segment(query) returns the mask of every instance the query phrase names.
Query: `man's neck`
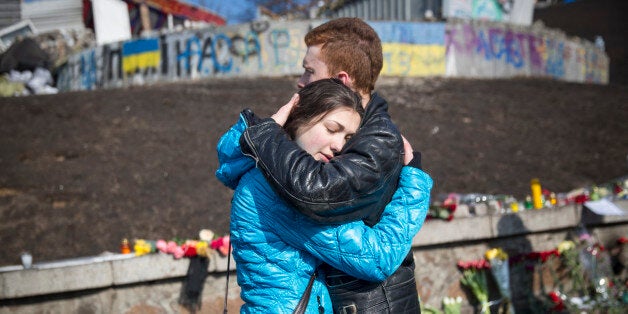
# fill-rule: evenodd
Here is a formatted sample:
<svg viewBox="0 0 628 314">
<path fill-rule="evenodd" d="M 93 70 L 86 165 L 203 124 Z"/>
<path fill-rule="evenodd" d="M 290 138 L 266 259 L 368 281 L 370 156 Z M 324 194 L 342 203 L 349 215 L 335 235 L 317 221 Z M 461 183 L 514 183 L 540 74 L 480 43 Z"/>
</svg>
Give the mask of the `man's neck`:
<svg viewBox="0 0 628 314">
<path fill-rule="evenodd" d="M 365 110 L 367 106 L 371 99 L 371 94 L 369 93 L 364 93 L 360 92 L 360 95 L 362 99 L 362 105 Z"/>
</svg>

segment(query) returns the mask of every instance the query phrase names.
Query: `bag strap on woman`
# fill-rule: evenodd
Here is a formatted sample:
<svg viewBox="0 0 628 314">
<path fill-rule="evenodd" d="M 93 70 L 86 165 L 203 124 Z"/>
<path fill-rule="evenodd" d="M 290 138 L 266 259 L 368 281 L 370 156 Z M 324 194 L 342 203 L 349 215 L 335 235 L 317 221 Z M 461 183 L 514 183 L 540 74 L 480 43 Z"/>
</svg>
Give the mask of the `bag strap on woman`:
<svg viewBox="0 0 628 314">
<path fill-rule="evenodd" d="M 315 280 L 317 271 L 315 270 L 312 275 L 311 275 L 307 286 L 304 292 L 303 296 L 302 296 L 293 312 L 293 314 L 301 314 L 305 313 L 310 298 L 313 285 L 314 281 Z"/>
</svg>

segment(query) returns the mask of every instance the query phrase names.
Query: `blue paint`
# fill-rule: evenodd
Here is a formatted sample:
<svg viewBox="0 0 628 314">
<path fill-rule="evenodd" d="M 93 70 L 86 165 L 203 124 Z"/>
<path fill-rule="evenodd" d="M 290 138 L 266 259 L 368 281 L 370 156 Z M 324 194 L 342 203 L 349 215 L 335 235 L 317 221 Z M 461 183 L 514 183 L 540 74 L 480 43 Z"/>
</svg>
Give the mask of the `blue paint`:
<svg viewBox="0 0 628 314">
<path fill-rule="evenodd" d="M 122 50 L 122 55 L 123 57 L 131 55 L 143 53 L 148 52 L 159 51 L 159 40 L 156 38 L 151 38 L 149 39 L 141 39 L 127 42 L 123 43 Z"/>
<path fill-rule="evenodd" d="M 80 59 L 80 64 L 79 68 L 81 80 L 81 87 L 86 90 L 90 90 L 95 89 L 96 85 L 96 72 L 97 70 L 96 65 L 96 61 L 95 50 L 91 48 L 91 50 L 81 54 Z"/>
<path fill-rule="evenodd" d="M 222 34 L 217 34 L 212 42 L 212 60 L 214 63 L 214 67 L 215 71 L 219 73 L 221 72 L 225 73 L 230 72 L 233 65 L 233 59 L 230 57 L 228 61 L 224 64 L 220 63 L 218 59 L 217 52 L 218 51 L 216 46 L 219 41 L 223 41 L 228 47 L 232 46 L 231 40 L 227 35 L 220 33 Z M 199 64 L 200 66 L 200 61 Z"/>
<path fill-rule="evenodd" d="M 445 23 L 438 22 L 430 23 L 395 22 L 368 22 L 369 25 L 374 28 L 383 43 L 401 43 L 421 45 L 444 45 L 445 41 Z"/>
</svg>

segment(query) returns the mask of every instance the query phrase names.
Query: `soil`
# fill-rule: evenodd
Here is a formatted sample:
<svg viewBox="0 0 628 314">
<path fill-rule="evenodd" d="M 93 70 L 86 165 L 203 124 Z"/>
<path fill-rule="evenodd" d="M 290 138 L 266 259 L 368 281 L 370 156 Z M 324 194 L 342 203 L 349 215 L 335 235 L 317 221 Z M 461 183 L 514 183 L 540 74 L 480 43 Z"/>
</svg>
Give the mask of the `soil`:
<svg viewBox="0 0 628 314">
<path fill-rule="evenodd" d="M 251 107 L 260 116 L 267 117 L 288 100 L 295 89 L 296 78 L 218 79 L 119 89 L 0 99 L 0 240 L 0 265 L 18 264 L 21 251 L 30 251 L 37 262 L 117 252 L 122 239 L 197 238 L 199 230 L 207 227 L 219 235 L 228 233 L 230 190 L 220 184 L 214 176 L 217 164 L 215 148 L 218 139 L 236 120 L 242 108 Z M 587 85 L 535 79 L 493 80 L 382 78 L 376 90 L 390 102 L 390 113 L 402 132 L 422 154 L 424 168 L 435 180 L 433 197 L 447 192 L 528 195 L 530 178 L 539 178 L 544 188 L 559 192 L 613 180 L 628 173 L 628 85 Z"/>
</svg>

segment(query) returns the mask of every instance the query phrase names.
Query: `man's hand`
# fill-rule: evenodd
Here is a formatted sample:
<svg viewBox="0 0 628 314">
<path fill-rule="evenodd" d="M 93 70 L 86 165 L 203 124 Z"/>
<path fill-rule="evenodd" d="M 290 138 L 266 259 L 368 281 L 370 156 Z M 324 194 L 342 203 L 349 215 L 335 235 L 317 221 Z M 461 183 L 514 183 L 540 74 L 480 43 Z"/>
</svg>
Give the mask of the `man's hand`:
<svg viewBox="0 0 628 314">
<path fill-rule="evenodd" d="M 299 99 L 299 96 L 296 92 L 292 97 L 290 101 L 279 109 L 276 113 L 271 116 L 271 118 L 275 120 L 277 123 L 283 127 L 286 122 L 289 115 L 292 110 L 298 103 Z"/>
<path fill-rule="evenodd" d="M 413 150 L 411 144 L 407 140 L 402 134 L 402 137 L 404 145 L 404 165 L 408 165 L 413 158 Z"/>
</svg>

